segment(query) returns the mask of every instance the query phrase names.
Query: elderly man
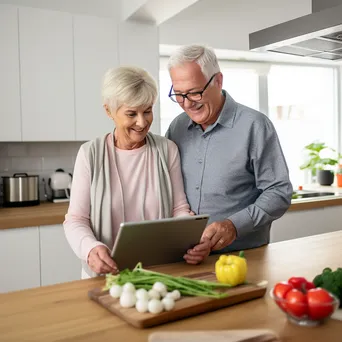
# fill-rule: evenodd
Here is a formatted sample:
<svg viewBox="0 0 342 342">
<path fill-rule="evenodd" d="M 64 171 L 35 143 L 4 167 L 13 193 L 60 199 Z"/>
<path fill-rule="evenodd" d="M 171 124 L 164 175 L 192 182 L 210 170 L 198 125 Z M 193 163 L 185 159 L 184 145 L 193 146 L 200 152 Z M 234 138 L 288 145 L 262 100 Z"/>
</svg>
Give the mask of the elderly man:
<svg viewBox="0 0 342 342">
<path fill-rule="evenodd" d="M 202 46 L 193 45 L 181 47 L 170 57 L 168 68 L 173 83 L 168 97 L 180 105 L 184 112 L 174 119 L 165 135 L 177 144 L 180 151 L 186 194 L 192 211 L 198 214 L 210 214 L 210 221 L 203 235 L 203 243 L 190 250 L 184 257 L 186 261 L 194 264 L 200 262 L 212 251 L 225 252 L 258 247 L 269 243 L 271 223 L 283 215 L 291 204 L 292 186 L 289 179 L 288 169 L 275 128 L 270 120 L 263 114 L 236 102 L 222 87 L 223 78 L 214 51 Z M 207 249 L 209 238 L 211 249 Z"/>
</svg>

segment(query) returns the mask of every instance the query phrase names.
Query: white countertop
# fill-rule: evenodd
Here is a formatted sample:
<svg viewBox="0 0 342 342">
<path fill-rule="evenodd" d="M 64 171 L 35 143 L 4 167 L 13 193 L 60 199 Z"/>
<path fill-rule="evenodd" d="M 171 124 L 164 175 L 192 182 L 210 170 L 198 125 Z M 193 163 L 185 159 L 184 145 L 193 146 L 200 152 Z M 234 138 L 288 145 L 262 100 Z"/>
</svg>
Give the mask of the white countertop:
<svg viewBox="0 0 342 342">
<path fill-rule="evenodd" d="M 337 186 L 333 184 L 330 186 L 323 186 L 317 183 L 318 184 L 304 184 L 302 190 L 305 191 L 328 192 L 334 193 L 334 194 L 330 196 L 318 197 L 304 198 L 292 199 L 291 203 L 298 203 L 322 201 L 327 201 L 333 199 L 342 198 L 342 187 L 337 187 Z M 295 188 L 292 190 L 296 191 L 299 190 Z"/>
<path fill-rule="evenodd" d="M 336 196 L 337 195 L 342 195 L 342 187 L 338 187 L 334 184 L 333 184 L 330 186 L 323 186 L 317 183 L 315 184 L 307 184 L 303 185 L 303 189 L 302 190 L 318 191 L 325 192 L 334 192 Z M 294 188 L 293 190 L 295 191 L 299 189 Z"/>
</svg>

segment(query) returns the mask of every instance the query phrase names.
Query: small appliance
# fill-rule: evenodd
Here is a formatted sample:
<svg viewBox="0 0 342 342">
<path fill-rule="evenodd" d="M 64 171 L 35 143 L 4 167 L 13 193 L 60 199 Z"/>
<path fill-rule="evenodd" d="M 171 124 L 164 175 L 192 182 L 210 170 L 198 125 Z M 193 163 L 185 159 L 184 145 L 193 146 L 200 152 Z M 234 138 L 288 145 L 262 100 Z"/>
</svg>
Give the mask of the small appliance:
<svg viewBox="0 0 342 342">
<path fill-rule="evenodd" d="M 62 169 L 58 169 L 53 173 L 52 173 L 48 181 L 48 185 L 51 191 L 51 194 L 48 199 L 53 202 L 55 203 L 60 202 L 68 202 L 70 199 L 70 195 L 72 180 L 72 174 L 66 172 Z"/>
<path fill-rule="evenodd" d="M 3 177 L 3 207 L 18 207 L 40 205 L 39 190 L 39 175 L 29 175 L 26 173 L 16 173 L 12 176 L 7 176 Z"/>
</svg>

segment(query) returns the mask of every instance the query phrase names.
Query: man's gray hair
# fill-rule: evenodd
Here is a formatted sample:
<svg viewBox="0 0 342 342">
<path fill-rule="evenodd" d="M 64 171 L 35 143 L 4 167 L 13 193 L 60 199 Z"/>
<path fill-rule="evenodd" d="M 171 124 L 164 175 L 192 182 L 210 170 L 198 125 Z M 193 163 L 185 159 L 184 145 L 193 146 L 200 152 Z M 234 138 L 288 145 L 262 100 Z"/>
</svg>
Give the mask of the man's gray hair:
<svg viewBox="0 0 342 342">
<path fill-rule="evenodd" d="M 215 53 L 211 48 L 199 45 L 187 45 L 181 47 L 174 52 L 170 57 L 168 63 L 168 70 L 170 71 L 171 68 L 176 67 L 188 62 L 196 62 L 200 67 L 203 74 L 206 78 L 208 80 L 216 73 L 220 72 L 220 68 Z"/>
<path fill-rule="evenodd" d="M 109 106 L 114 111 L 121 107 L 124 104 L 130 107 L 137 107 L 145 105 L 153 105 L 157 99 L 158 93 L 156 82 L 150 74 L 145 70 L 141 68 L 128 66 L 121 66 L 123 67 L 113 68 L 108 70 L 103 77 L 102 94 L 103 103 Z"/>
</svg>

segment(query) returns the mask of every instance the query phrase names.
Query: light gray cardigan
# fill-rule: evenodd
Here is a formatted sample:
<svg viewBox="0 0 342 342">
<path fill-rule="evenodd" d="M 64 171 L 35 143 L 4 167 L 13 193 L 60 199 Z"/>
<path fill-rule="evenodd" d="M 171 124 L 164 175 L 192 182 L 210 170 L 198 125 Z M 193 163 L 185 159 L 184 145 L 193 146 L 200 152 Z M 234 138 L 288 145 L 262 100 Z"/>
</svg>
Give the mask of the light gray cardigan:
<svg viewBox="0 0 342 342">
<path fill-rule="evenodd" d="M 108 150 L 106 140 L 108 135 L 88 142 L 83 145 L 90 166 L 91 174 L 91 182 L 90 201 L 91 205 L 90 212 L 90 217 L 91 227 L 96 239 L 112 249 L 114 243 L 112 223 L 111 198 L 111 171 L 109 165 L 109 159 L 108 154 L 112 152 Z M 172 186 L 168 166 L 168 150 L 167 139 L 158 135 L 155 135 L 149 132 L 146 137 L 147 153 L 152 153 L 154 162 L 155 172 L 158 175 L 157 180 L 160 184 L 157 184 L 160 207 L 159 214 L 159 218 L 166 218 L 172 216 L 173 208 Z M 91 270 L 86 261 L 82 261 L 82 267 L 87 274 L 91 277 L 97 276 L 97 274 Z M 115 157 L 114 152 L 114 162 L 116 168 Z M 140 211 L 140 208 L 135 209 Z"/>
</svg>

